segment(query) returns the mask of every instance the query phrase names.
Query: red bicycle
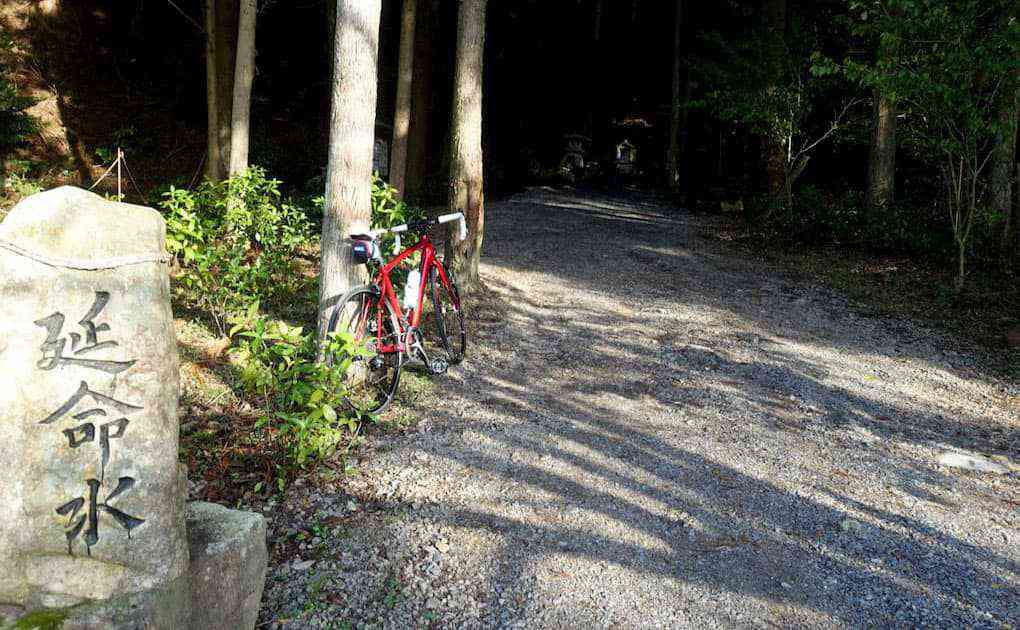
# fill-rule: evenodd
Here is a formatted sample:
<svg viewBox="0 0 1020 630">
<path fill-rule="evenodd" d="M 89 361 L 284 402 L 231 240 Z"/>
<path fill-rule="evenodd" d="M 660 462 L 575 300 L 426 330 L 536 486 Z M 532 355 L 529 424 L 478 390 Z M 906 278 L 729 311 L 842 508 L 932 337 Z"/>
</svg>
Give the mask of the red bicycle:
<svg viewBox="0 0 1020 630">
<path fill-rule="evenodd" d="M 355 358 L 356 387 L 352 387 L 348 402 L 355 410 L 364 413 L 378 413 L 390 404 L 398 387 L 401 371 L 409 360 L 419 359 L 431 374 L 440 374 L 463 359 L 468 342 L 459 293 L 452 271 L 445 267 L 428 234 L 429 228 L 458 220 L 461 241 L 466 237 L 466 224 L 462 213 L 452 213 L 437 218 L 349 236 L 356 264 L 366 264 L 373 272 L 372 283 L 353 288 L 341 298 L 331 315 L 328 326 L 329 333 L 345 331 L 353 335 L 355 342 L 365 348 L 363 355 Z M 419 251 L 421 255 L 420 264 L 409 272 L 402 299 L 398 298 L 390 273 L 409 257 Z M 387 232 L 395 235 L 394 259 L 383 262 L 379 238 Z M 409 232 L 422 233 L 421 239 L 414 245 L 400 252 L 400 235 Z M 425 304 L 426 291 L 431 303 Z"/>
</svg>

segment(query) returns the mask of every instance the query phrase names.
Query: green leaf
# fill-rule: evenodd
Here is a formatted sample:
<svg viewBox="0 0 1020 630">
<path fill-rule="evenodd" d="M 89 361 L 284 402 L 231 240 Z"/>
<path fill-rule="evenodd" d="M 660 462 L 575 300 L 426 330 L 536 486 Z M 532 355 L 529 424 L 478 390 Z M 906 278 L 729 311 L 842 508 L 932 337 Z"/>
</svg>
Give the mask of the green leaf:
<svg viewBox="0 0 1020 630">
<path fill-rule="evenodd" d="M 313 392 L 309 398 L 308 403 L 310 405 L 315 405 L 319 403 L 323 398 L 325 393 L 322 389 L 318 389 Z"/>
<path fill-rule="evenodd" d="M 335 423 L 337 419 L 337 413 L 330 405 L 324 404 L 321 408 L 323 417 L 331 424 Z"/>
</svg>

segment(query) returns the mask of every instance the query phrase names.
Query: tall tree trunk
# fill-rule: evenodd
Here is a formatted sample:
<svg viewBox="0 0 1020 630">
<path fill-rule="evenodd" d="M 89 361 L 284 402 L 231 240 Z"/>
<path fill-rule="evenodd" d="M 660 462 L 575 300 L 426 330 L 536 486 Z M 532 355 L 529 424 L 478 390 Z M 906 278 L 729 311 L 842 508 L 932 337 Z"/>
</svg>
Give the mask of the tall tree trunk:
<svg viewBox="0 0 1020 630">
<path fill-rule="evenodd" d="M 234 176 L 246 170 L 248 166 L 251 93 L 254 71 L 256 18 L 257 9 L 256 0 L 240 0 L 237 48 L 234 77 L 234 89 L 232 97 L 231 136 L 230 148 L 229 175 Z"/>
<path fill-rule="evenodd" d="M 412 88 L 411 113 L 405 181 L 406 192 L 405 197 L 420 202 L 424 191 L 427 175 L 430 116 L 432 109 L 433 47 L 433 28 L 437 11 L 434 0 L 419 0 L 416 19 Z"/>
<path fill-rule="evenodd" d="M 464 211 L 468 225 L 468 238 L 462 241 L 450 237 L 447 242 L 447 259 L 467 292 L 479 285 L 478 269 L 484 229 L 483 163 L 482 146 L 482 98 L 486 0 L 462 0 L 459 7 L 454 82 L 454 96 L 451 131 L 450 211 Z"/>
<path fill-rule="evenodd" d="M 1016 184 L 1014 180 L 1014 173 L 1016 166 L 1018 114 L 1020 116 L 1020 85 L 1016 85 L 1012 98 L 1004 99 L 999 115 L 1003 131 L 998 140 L 993 159 L 992 170 L 992 202 L 995 210 L 1003 214 L 1004 220 L 1002 236 L 1002 246 L 1004 254 L 1009 255 L 1012 243 L 1012 235 L 1017 217 L 1013 214 L 1013 189 Z"/>
<path fill-rule="evenodd" d="M 670 137 L 668 161 L 668 170 L 669 186 L 672 192 L 676 193 L 680 191 L 680 138 L 681 116 L 681 43 L 683 24 L 683 0 L 677 0 L 674 24 L 673 63 Z"/>
<path fill-rule="evenodd" d="M 890 96 L 875 89 L 873 97 L 874 101 L 871 144 L 870 148 L 867 190 L 867 203 L 874 208 L 888 208 L 894 201 L 895 181 L 895 160 L 897 148 L 896 128 L 897 124 L 897 106 Z M 892 66 L 896 50 L 888 43 L 880 43 L 877 53 L 880 63 L 888 67 Z"/>
<path fill-rule="evenodd" d="M 600 80 L 606 69 L 603 59 L 602 32 L 605 9 L 605 0 L 593 0 L 592 34 L 590 55 L 580 61 L 581 68 L 587 68 L 586 75 L 582 74 L 588 94 L 586 101 L 585 124 L 585 131 L 591 142 L 590 146 L 595 156 L 599 153 L 600 142 L 599 123 L 602 116 L 599 109 L 603 104 L 603 87 Z"/>
<path fill-rule="evenodd" d="M 870 207 L 881 208 L 890 206 L 894 199 L 895 160 L 897 147 L 896 130 L 897 107 L 891 99 L 876 90 L 874 94 L 873 122 L 869 161 L 867 192 L 867 201 Z"/>
<path fill-rule="evenodd" d="M 349 234 L 369 229 L 371 216 L 371 187 L 377 87 L 378 38 L 382 0 L 337 0 L 334 49 L 331 118 L 322 238 L 318 328 L 320 347 L 324 340 L 331 308 L 339 297 L 361 281 L 361 269 L 353 264 L 350 247 L 346 240 Z"/>
<path fill-rule="evenodd" d="M 402 198 L 404 194 L 406 176 L 408 140 L 411 112 L 416 13 L 417 0 L 403 0 L 397 90 L 390 164 L 390 184 L 396 188 L 398 197 Z"/>
<path fill-rule="evenodd" d="M 239 0 L 206 0 L 205 10 L 206 44 L 207 102 L 208 112 L 206 177 L 213 181 L 220 181 L 228 177 L 230 158 L 231 130 L 239 12 Z"/>
<path fill-rule="evenodd" d="M 1005 248 L 1007 257 L 1015 260 L 1020 252 L 1020 162 L 1015 163 L 1014 177 L 1013 198 L 1010 216 L 1010 222 L 1003 234 L 1006 241 Z"/>
<path fill-rule="evenodd" d="M 774 73 L 777 81 L 785 53 L 786 9 L 786 0 L 765 0 L 764 12 L 766 35 L 769 39 L 768 52 L 769 59 L 767 60 L 769 71 Z M 767 190 L 772 197 L 777 198 L 781 195 L 785 195 L 788 142 L 785 138 L 765 137 L 763 141 L 763 158 L 767 180 Z"/>
<path fill-rule="evenodd" d="M 219 115 L 217 99 L 218 95 L 218 84 L 220 80 L 217 69 L 217 57 L 219 53 L 217 42 L 217 31 L 216 4 L 215 0 L 205 0 L 204 22 L 206 34 L 206 86 L 207 108 L 207 154 L 205 168 L 206 178 L 212 180 L 218 180 L 221 168 L 219 163 L 221 153 L 219 143 Z"/>
</svg>

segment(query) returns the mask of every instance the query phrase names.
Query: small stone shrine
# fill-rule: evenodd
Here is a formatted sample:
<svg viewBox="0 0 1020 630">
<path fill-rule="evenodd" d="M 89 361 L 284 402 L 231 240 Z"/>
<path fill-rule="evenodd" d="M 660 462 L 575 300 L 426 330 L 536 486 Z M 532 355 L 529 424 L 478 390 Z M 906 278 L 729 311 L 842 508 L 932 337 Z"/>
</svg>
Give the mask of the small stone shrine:
<svg viewBox="0 0 1020 630">
<path fill-rule="evenodd" d="M 245 567 L 221 566 L 218 590 L 243 589 L 221 601 L 243 601 L 257 613 L 266 563 L 264 520 L 259 516 L 196 504 L 195 534 L 186 528 L 186 473 L 178 461 L 178 361 L 164 248 L 165 224 L 159 213 L 149 208 L 107 201 L 93 193 L 67 187 L 31 196 L 17 205 L 0 225 L 0 456 L 5 468 L 0 501 L 0 607 L 19 611 L 21 626 L 40 616 L 57 628 L 252 628 L 255 619 L 250 610 L 193 611 L 189 556 L 196 556 L 205 571 L 212 561 L 249 563 Z M 209 559 L 209 549 L 229 549 L 233 559 Z M 241 573 L 247 576 L 234 585 L 226 581 Z M 220 615 L 215 622 L 201 616 Z"/>
</svg>

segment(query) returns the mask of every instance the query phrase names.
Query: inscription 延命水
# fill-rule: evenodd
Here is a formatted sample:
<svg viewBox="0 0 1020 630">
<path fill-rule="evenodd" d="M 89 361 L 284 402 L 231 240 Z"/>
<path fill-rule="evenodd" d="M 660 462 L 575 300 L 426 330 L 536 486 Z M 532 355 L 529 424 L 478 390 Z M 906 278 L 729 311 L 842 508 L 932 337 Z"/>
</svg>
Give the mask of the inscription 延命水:
<svg viewBox="0 0 1020 630">
<path fill-rule="evenodd" d="M 143 407 L 132 405 L 92 391 L 86 382 L 82 381 L 77 391 L 61 406 L 38 424 L 50 424 L 60 419 L 84 399 L 89 398 L 97 405 L 103 405 L 121 414 L 127 415 L 143 409 Z M 68 440 L 68 445 L 74 450 L 84 444 L 94 442 L 96 433 L 96 425 L 92 422 L 81 422 L 94 417 L 108 417 L 107 409 L 98 406 L 72 415 L 73 419 L 82 423 L 62 431 Z M 105 470 L 110 458 L 110 440 L 122 438 L 130 421 L 125 416 L 99 425 L 101 460 L 101 481 L 105 481 Z"/>
<path fill-rule="evenodd" d="M 85 496 L 76 497 L 56 508 L 56 514 L 68 517 L 65 532 L 69 554 L 73 556 L 73 543 L 83 532 L 87 555 L 91 556 L 91 548 L 100 540 L 99 517 L 101 512 L 109 515 L 122 528 L 128 532 L 128 538 L 133 529 L 146 521 L 126 513 L 112 505 L 112 501 L 135 485 L 135 480 L 130 477 L 120 477 L 116 488 L 110 492 L 102 502 L 97 499 L 102 483 L 95 479 L 86 479 L 87 491 Z"/>
<path fill-rule="evenodd" d="M 100 350 L 119 346 L 116 341 L 99 341 L 99 334 L 110 330 L 109 324 L 103 323 L 97 325 L 94 320 L 106 306 L 110 298 L 110 292 L 96 290 L 94 302 L 86 314 L 78 323 L 82 326 L 84 334 L 84 342 L 81 334 L 73 332 L 69 333 L 71 355 L 66 355 L 68 339 L 61 335 L 66 317 L 58 311 L 44 318 L 35 321 L 34 324 L 45 329 L 48 335 L 41 347 L 43 357 L 37 361 L 37 368 L 50 371 L 60 365 L 76 365 L 99 370 L 112 374 L 117 374 L 131 367 L 136 361 L 119 361 L 84 358 L 80 356 Z"/>
</svg>

